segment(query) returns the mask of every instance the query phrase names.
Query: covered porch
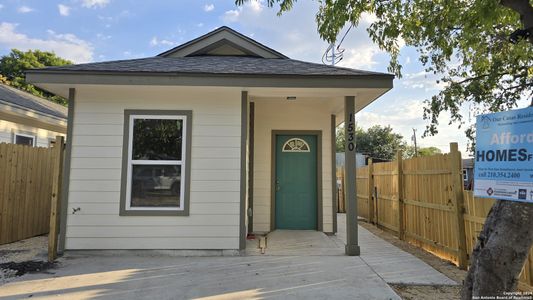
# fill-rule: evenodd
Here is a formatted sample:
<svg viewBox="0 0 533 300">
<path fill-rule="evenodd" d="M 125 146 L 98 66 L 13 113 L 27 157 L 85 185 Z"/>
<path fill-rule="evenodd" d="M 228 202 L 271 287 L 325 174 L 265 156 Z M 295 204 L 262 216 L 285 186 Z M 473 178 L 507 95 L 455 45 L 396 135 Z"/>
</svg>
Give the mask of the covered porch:
<svg viewBox="0 0 533 300">
<path fill-rule="evenodd" d="M 245 218 L 245 232 L 247 236 L 252 235 L 278 234 L 275 230 L 291 230 L 294 235 L 302 235 L 297 230 L 309 230 L 335 235 L 338 227 L 336 200 L 335 158 L 336 148 L 336 127 L 346 120 L 346 167 L 346 176 L 347 222 L 343 223 L 342 232 L 346 233 L 345 243 L 341 242 L 344 253 L 348 255 L 360 255 L 356 220 L 357 208 L 355 193 L 355 114 L 390 89 L 384 86 L 356 88 L 251 88 L 242 93 L 243 126 L 243 163 L 242 170 L 246 170 L 245 177 L 242 183 L 246 191 L 243 211 Z"/>
</svg>

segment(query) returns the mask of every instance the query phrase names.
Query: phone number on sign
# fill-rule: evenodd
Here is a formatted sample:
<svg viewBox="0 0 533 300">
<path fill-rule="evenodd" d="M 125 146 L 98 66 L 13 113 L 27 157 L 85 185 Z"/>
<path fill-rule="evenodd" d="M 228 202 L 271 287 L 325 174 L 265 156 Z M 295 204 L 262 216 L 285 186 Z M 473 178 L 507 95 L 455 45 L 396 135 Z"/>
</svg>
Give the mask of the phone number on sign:
<svg viewBox="0 0 533 300">
<path fill-rule="evenodd" d="M 483 172 L 479 173 L 479 178 L 509 178 L 516 179 L 520 178 L 520 173 L 518 172 L 491 172 L 485 171 L 487 172 Z"/>
</svg>

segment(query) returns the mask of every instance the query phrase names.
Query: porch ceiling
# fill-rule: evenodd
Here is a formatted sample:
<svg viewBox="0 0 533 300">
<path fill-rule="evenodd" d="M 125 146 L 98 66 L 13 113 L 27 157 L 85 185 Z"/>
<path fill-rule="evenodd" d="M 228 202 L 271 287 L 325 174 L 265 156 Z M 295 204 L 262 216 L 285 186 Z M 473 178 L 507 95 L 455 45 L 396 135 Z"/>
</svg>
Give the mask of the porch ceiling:
<svg viewBox="0 0 533 300">
<path fill-rule="evenodd" d="M 355 113 L 359 112 L 371 103 L 391 89 L 387 88 L 358 88 L 354 89 L 336 88 L 248 88 L 248 92 L 250 99 L 257 101 L 267 101 L 275 99 L 277 100 L 282 99 L 286 101 L 305 102 L 326 102 L 329 109 L 329 113 L 336 115 L 336 121 L 337 125 L 341 124 L 344 120 L 344 96 L 355 96 Z M 288 97 L 296 97 L 296 100 L 286 100 Z"/>
</svg>

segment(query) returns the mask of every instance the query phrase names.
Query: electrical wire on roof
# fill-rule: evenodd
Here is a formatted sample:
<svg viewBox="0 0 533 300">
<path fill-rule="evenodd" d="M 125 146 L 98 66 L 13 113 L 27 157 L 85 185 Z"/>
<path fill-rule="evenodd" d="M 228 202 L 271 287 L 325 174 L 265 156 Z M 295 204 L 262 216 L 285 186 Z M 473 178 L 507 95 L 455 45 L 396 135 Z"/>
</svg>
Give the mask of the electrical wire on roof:
<svg viewBox="0 0 533 300">
<path fill-rule="evenodd" d="M 323 54 L 322 59 L 323 64 L 327 64 L 335 66 L 338 63 L 343 59 L 343 57 L 345 50 L 344 48 L 340 48 L 345 38 L 350 31 L 353 26 L 353 24 L 351 24 L 341 39 L 338 45 L 335 48 L 335 43 L 331 43 Z"/>
</svg>

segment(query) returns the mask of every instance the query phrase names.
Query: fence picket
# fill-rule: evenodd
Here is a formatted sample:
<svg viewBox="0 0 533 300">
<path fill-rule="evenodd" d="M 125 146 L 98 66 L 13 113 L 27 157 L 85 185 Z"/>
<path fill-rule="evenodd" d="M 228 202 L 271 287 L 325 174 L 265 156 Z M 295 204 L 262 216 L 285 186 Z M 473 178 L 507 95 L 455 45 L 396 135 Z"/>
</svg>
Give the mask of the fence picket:
<svg viewBox="0 0 533 300">
<path fill-rule="evenodd" d="M 50 198 L 52 174 L 52 149 L 33 147 L 11 144 L 0 143 L 0 245 L 47 233 L 49 232 Z"/>
</svg>

